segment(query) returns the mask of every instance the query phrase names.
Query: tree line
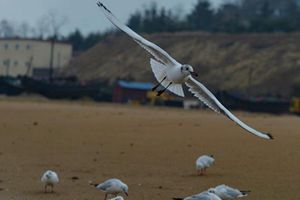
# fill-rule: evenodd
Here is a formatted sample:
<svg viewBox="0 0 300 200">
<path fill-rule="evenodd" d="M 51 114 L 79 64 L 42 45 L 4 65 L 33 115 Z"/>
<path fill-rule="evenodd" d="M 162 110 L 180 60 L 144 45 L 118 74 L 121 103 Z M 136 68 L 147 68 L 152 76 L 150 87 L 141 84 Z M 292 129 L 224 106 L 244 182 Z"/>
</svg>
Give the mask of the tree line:
<svg viewBox="0 0 300 200">
<path fill-rule="evenodd" d="M 224 0 L 224 3 L 218 8 L 214 8 L 209 0 L 198 0 L 193 9 L 185 15 L 180 8 L 174 10 L 172 9 L 159 8 L 156 3 L 152 3 L 142 10 L 137 11 L 131 15 L 127 23 L 134 31 L 145 33 L 170 32 L 189 31 L 202 31 L 216 33 L 220 32 L 236 34 L 241 33 L 282 32 L 300 31 L 300 0 Z M 103 39 L 107 34 L 111 34 L 112 31 L 92 33 L 84 36 L 79 29 L 72 32 L 65 36 L 59 34 L 60 30 L 66 23 L 67 19 L 54 13 L 49 13 L 38 21 L 36 28 L 31 27 L 25 23 L 20 24 L 17 28 L 6 20 L 0 21 L 0 37 L 13 37 L 11 36 L 26 37 L 32 35 L 36 38 L 49 39 L 55 36 L 58 39 L 73 44 L 74 50 L 77 52 L 85 51 Z"/>
<path fill-rule="evenodd" d="M 232 0 L 227 1 L 217 9 L 213 7 L 209 0 L 198 0 L 191 12 L 184 15 L 181 9 L 166 9 L 163 7 L 159 8 L 156 3 L 152 3 L 142 10 L 137 11 L 131 15 L 127 23 L 132 29 L 138 32 L 143 33 L 175 32 L 184 31 L 202 31 L 216 33 L 230 33 L 232 34 L 247 33 L 280 32 L 293 32 L 300 31 L 300 0 Z M 79 49 L 84 50 L 105 37 L 108 32 L 104 34 L 98 33 L 91 34 L 85 38 L 81 35 L 80 31 L 76 30 L 67 37 L 67 41 L 74 43 L 75 49 Z"/>
<path fill-rule="evenodd" d="M 192 31 L 219 32 L 229 33 L 274 32 L 283 32 L 300 31 L 300 0 L 240 0 L 230 1 L 221 5 L 218 9 L 213 8 L 209 0 L 198 0 L 192 11 L 183 17 L 178 17 L 178 13 L 176 13 L 171 10 L 166 10 L 163 8 L 158 8 L 156 4 L 153 3 L 142 11 L 138 11 L 131 16 L 127 24 L 136 31 L 149 33 L 158 32 Z"/>
</svg>

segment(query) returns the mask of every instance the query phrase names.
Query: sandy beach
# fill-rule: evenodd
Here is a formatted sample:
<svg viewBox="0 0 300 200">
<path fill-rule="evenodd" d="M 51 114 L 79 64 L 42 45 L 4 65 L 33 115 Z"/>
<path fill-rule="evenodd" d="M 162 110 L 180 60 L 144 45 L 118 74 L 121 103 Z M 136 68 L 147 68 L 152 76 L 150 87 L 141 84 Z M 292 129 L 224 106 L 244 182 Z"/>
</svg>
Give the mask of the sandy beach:
<svg viewBox="0 0 300 200">
<path fill-rule="evenodd" d="M 182 197 L 200 192 L 218 184 L 226 184 L 243 189 L 252 190 L 251 194 L 244 199 L 253 200 L 279 200 L 300 199 L 300 118 L 296 116 L 259 114 L 240 112 L 234 112 L 241 119 L 259 130 L 273 133 L 275 141 L 268 141 L 252 136 L 226 118 L 209 111 L 173 109 L 166 108 L 125 106 L 112 104 L 98 104 L 82 102 L 19 101 L 17 100 L 0 100 L 0 200 L 44 200 L 48 199 L 63 200 L 89 200 L 104 199 L 104 194 L 88 184 L 90 180 L 97 183 L 113 177 L 120 178 L 129 185 L 129 200 L 169 200 L 173 197 Z M 43 172 L 48 169 L 53 169 L 59 174 L 61 182 L 55 188 L 55 194 L 44 194 L 40 178 Z M 196 158 L 204 154 L 213 154 L 216 159 L 215 165 L 207 171 L 205 176 L 196 176 L 195 165 Z"/>
</svg>

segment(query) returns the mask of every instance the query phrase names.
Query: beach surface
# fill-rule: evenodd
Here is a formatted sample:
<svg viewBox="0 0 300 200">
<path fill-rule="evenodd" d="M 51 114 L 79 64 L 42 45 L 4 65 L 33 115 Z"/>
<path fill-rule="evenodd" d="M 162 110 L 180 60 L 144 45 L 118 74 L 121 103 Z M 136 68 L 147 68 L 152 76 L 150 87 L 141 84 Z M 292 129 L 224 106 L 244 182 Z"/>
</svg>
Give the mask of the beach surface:
<svg viewBox="0 0 300 200">
<path fill-rule="evenodd" d="M 300 118 L 292 115 L 275 115 L 238 112 L 233 112 L 248 124 L 259 130 L 272 133 L 276 140 L 269 141 L 250 135 L 227 118 L 207 110 L 188 110 L 169 108 L 129 106 L 114 104 L 99 104 L 86 102 L 26 101 L 12 99 L 0 100 L 0 200 L 91 200 L 104 199 L 104 194 L 93 187 L 89 183 L 100 183 L 109 178 L 119 178 L 129 185 L 129 196 L 125 199 L 138 200 L 170 200 L 174 197 L 183 197 L 198 193 L 219 184 L 225 184 L 242 189 L 253 191 L 244 199 L 253 200 L 265 200 L 300 199 Z M 43 171 L 51 169 L 59 174 L 60 182 L 54 189 L 54 193 L 44 194 L 44 187 L 40 181 Z M 204 154 L 213 154 L 216 160 L 215 165 L 208 169 L 206 176 L 196 176 L 195 161 L 197 157 Z"/>
</svg>

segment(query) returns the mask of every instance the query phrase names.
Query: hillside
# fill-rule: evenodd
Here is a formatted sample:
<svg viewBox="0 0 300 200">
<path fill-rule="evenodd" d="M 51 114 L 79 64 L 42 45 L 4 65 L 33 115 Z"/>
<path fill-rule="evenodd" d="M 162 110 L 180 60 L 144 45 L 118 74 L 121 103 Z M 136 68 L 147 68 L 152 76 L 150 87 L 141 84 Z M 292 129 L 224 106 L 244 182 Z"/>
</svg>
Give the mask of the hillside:
<svg viewBox="0 0 300 200">
<path fill-rule="evenodd" d="M 145 35 L 146 38 L 154 42 L 166 50 L 181 63 L 190 63 L 199 74 L 199 80 L 208 85 L 208 87 L 223 90 L 238 90 L 256 94 L 274 93 L 284 95 L 289 95 L 291 91 L 291 87 L 300 83 L 300 34 L 296 33 L 284 34 L 285 33 L 271 34 L 253 34 L 237 35 L 217 34 L 195 33 L 178 33 L 174 34 L 163 34 Z M 120 36 L 111 36 L 73 60 L 70 66 L 64 69 L 63 73 L 69 75 L 77 75 L 80 79 L 85 80 L 104 79 L 112 83 L 119 78 L 141 81 L 154 81 L 149 62 L 150 56 L 141 48 L 129 38 L 122 33 Z"/>
</svg>

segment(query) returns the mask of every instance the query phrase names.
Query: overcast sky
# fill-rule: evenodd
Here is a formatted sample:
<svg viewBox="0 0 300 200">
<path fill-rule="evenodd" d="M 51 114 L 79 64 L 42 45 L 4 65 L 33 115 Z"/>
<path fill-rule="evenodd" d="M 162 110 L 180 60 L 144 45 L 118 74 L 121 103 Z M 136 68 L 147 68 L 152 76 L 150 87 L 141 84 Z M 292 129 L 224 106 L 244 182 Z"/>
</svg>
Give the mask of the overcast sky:
<svg viewBox="0 0 300 200">
<path fill-rule="evenodd" d="M 104 16 L 96 6 L 96 0 L 0 0 L 0 20 L 6 19 L 14 23 L 26 22 L 33 26 L 35 26 L 38 19 L 50 11 L 56 11 L 59 15 L 68 17 L 68 22 L 61 31 L 64 33 L 68 33 L 78 28 L 84 33 L 86 34 L 90 32 L 102 31 L 112 27 L 112 26 L 104 17 Z M 145 5 L 149 5 L 152 1 L 156 2 L 159 7 L 163 6 L 169 9 L 179 10 L 175 8 L 180 7 L 184 13 L 189 12 L 198 0 L 101 0 L 121 21 L 126 22 L 132 12 L 142 9 Z M 214 5 L 218 5 L 224 0 L 210 0 Z"/>
</svg>

